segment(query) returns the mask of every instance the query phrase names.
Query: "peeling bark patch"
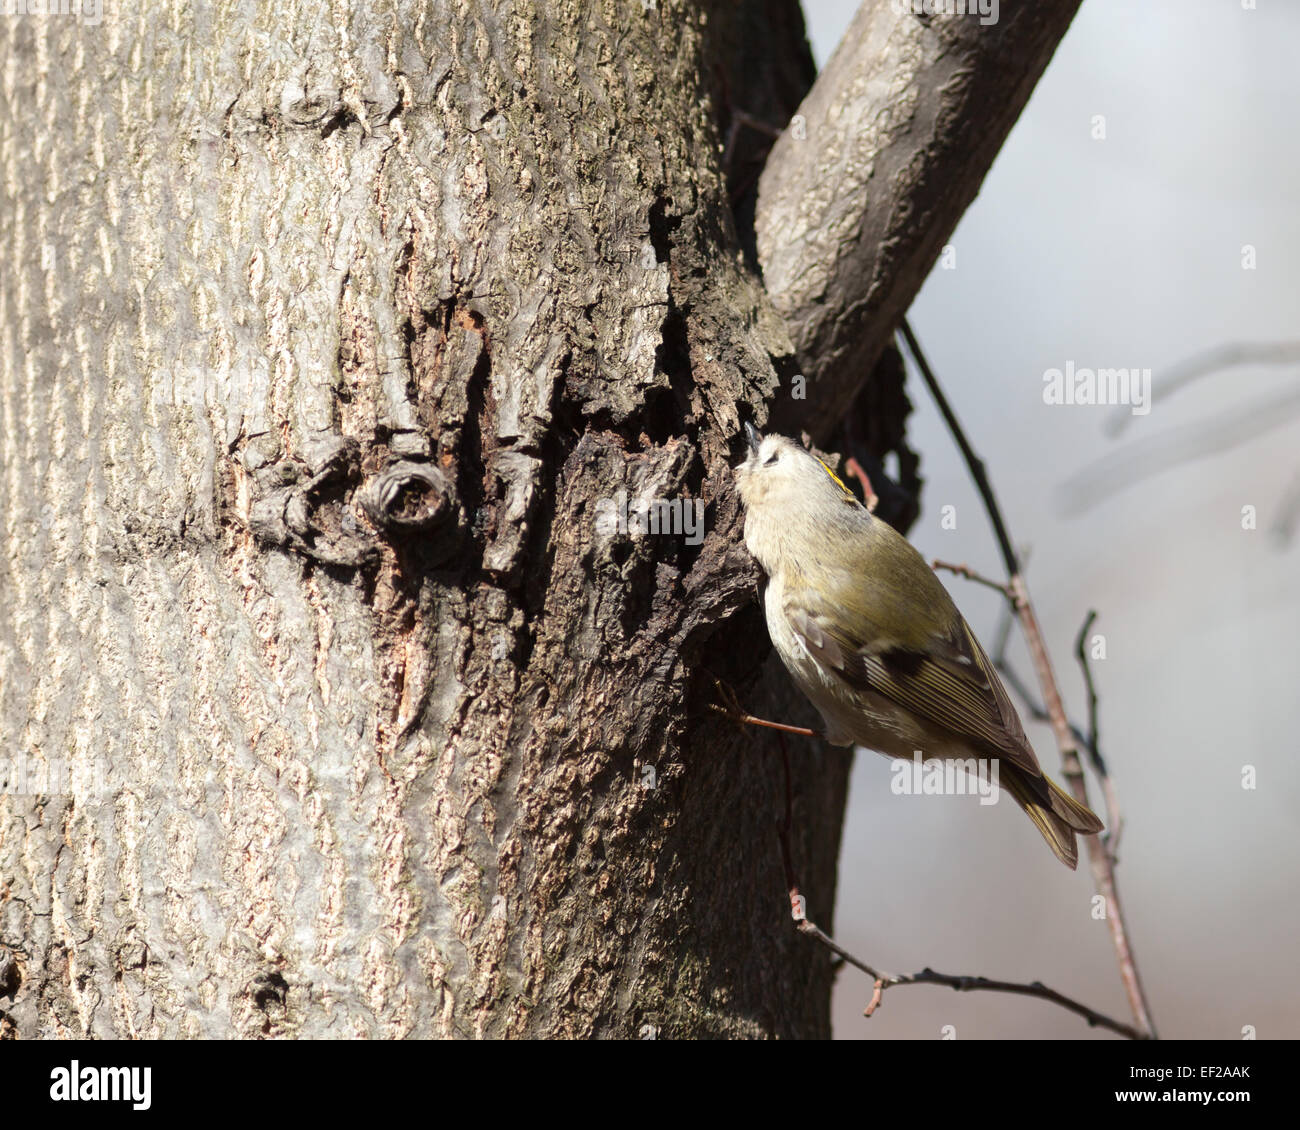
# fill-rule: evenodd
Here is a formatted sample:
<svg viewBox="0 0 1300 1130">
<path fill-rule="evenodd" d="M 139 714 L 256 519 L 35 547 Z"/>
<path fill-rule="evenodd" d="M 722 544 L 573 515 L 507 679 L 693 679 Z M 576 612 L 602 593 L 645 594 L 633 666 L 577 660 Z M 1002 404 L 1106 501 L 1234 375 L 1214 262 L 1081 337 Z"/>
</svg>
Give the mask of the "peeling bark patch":
<svg viewBox="0 0 1300 1130">
<path fill-rule="evenodd" d="M 321 564 L 353 569 L 377 563 L 379 554 L 371 539 L 358 527 L 352 503 L 360 477 L 358 444 L 344 437 L 332 436 L 312 453 L 306 467 L 297 460 L 284 460 L 262 471 L 257 477 L 265 492 L 252 503 L 249 512 L 249 529 L 260 541 L 273 546 L 290 548 Z"/>
</svg>

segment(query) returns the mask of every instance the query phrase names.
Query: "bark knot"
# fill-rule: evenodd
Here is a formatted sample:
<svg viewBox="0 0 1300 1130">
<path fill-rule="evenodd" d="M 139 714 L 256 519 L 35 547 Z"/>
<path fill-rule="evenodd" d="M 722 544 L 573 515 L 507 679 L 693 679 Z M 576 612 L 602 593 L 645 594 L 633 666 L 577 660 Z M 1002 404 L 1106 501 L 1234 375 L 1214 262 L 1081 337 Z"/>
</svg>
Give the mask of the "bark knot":
<svg viewBox="0 0 1300 1130">
<path fill-rule="evenodd" d="M 436 465 L 401 460 L 371 479 L 361 491 L 359 499 L 362 509 L 378 528 L 393 535 L 426 530 L 440 525 L 454 515 L 456 509 L 452 485 L 448 476 Z"/>
</svg>

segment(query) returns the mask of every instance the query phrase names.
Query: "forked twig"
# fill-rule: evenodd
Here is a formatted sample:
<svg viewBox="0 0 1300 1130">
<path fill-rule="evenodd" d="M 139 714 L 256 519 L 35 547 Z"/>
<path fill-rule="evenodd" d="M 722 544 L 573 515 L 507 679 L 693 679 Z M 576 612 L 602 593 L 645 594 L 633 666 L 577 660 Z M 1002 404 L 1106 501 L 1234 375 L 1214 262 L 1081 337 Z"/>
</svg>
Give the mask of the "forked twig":
<svg viewBox="0 0 1300 1130">
<path fill-rule="evenodd" d="M 1105 847 L 1113 862 L 1117 859 L 1119 843 L 1123 828 L 1123 820 L 1116 791 L 1101 752 L 1098 728 L 1098 700 L 1087 650 L 1087 636 L 1097 617 L 1095 610 L 1090 610 L 1077 636 L 1075 651 L 1082 670 L 1088 701 L 1088 728 L 1085 747 L 1101 784 L 1105 800 L 1107 819 L 1107 830 L 1104 836 Z"/>
<path fill-rule="evenodd" d="M 876 969 L 844 948 L 807 916 L 805 899 L 801 892 L 793 864 L 790 835 L 793 825 L 793 788 L 788 750 L 783 733 L 778 732 L 783 763 L 785 792 L 784 817 L 778 829 L 785 877 L 792 916 L 799 932 L 813 938 L 844 962 L 857 968 L 873 979 L 873 992 L 863 1014 L 870 1017 L 881 1004 L 885 990 L 904 985 L 926 984 L 947 986 L 957 991 L 987 990 L 1039 998 L 1056 1004 L 1082 1017 L 1091 1026 L 1106 1028 L 1128 1038 L 1138 1040 L 1146 1038 L 1144 1033 L 1133 1027 L 1103 1014 L 1038 982 L 1024 983 L 1004 981 L 978 976 L 943 974 L 928 968 L 913 974 L 894 974 Z"/>
</svg>

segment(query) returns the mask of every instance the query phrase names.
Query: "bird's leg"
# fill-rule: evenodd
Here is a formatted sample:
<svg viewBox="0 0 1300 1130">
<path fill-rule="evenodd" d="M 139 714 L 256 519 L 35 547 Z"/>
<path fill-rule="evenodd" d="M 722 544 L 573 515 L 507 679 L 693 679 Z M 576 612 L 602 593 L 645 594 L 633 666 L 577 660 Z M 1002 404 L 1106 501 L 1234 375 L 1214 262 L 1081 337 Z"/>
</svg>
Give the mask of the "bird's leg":
<svg viewBox="0 0 1300 1130">
<path fill-rule="evenodd" d="M 749 714 L 743 710 L 733 690 L 720 679 L 711 676 L 719 696 L 723 700 L 723 704 L 711 703 L 709 708 L 727 717 L 738 725 L 750 725 L 773 729 L 780 732 L 813 738 L 825 738 L 824 732 L 818 730 L 765 720 Z"/>
</svg>

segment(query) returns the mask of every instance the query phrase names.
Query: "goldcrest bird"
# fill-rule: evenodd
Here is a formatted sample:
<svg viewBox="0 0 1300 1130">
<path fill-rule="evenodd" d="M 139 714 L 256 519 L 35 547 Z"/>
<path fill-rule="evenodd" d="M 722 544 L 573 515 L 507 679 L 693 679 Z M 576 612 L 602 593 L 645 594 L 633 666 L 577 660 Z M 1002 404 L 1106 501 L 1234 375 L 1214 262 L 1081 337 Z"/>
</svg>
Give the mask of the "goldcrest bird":
<svg viewBox="0 0 1300 1130">
<path fill-rule="evenodd" d="M 1000 780 L 1028 815 L 1059 859 L 1073 870 L 1077 863 L 1076 833 L 1093 834 L 1104 828 L 1098 817 L 1043 774 L 997 671 L 931 568 L 906 539 L 868 512 L 822 461 L 784 436 L 762 436 L 747 423 L 748 457 L 735 473 L 745 512 L 744 543 L 768 576 L 763 603 L 772 644 L 800 689 L 822 713 L 827 741 L 837 745 L 859 744 L 899 758 L 996 759 Z"/>
</svg>

